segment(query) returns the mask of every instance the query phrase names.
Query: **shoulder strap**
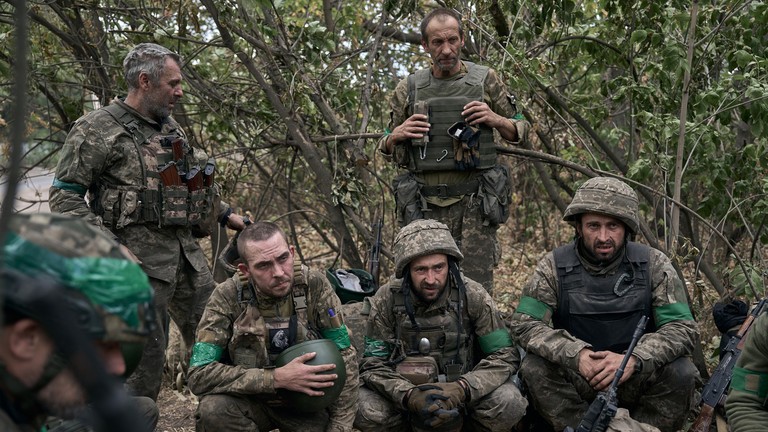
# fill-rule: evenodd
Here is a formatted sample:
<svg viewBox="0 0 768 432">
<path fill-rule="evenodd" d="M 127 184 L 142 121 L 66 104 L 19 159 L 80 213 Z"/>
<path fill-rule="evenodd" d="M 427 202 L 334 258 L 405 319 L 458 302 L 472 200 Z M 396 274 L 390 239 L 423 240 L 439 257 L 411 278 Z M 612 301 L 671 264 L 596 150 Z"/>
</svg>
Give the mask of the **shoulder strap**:
<svg viewBox="0 0 768 432">
<path fill-rule="evenodd" d="M 155 132 L 155 131 L 142 125 L 142 123 L 132 114 L 117 103 L 113 103 L 102 108 L 114 118 L 117 122 L 121 124 L 124 128 L 135 140 L 136 144 L 140 145 L 147 141 Z"/>
<path fill-rule="evenodd" d="M 489 67 L 471 62 L 465 60 L 464 63 L 468 69 L 468 73 L 466 79 L 467 84 L 474 85 L 482 85 L 489 71 Z"/>
</svg>

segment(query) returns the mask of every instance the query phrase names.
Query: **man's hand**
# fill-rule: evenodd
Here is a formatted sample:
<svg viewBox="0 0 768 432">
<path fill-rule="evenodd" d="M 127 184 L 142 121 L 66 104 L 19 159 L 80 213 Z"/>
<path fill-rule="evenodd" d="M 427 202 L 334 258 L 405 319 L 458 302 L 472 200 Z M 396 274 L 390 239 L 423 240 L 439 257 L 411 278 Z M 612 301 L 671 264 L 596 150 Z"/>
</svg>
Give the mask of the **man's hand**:
<svg viewBox="0 0 768 432">
<path fill-rule="evenodd" d="M 423 114 L 413 114 L 401 124 L 394 128 L 385 142 L 385 153 L 391 154 L 395 144 L 410 139 L 417 139 L 422 138 L 425 134 L 429 132 L 430 124 L 428 121 L 428 116 Z"/>
<path fill-rule="evenodd" d="M 338 378 L 338 374 L 323 374 L 322 372 L 330 371 L 336 368 L 335 364 L 311 365 L 304 364 L 316 356 L 316 352 L 311 352 L 300 356 L 294 359 L 286 365 L 274 370 L 274 385 L 275 389 L 281 388 L 292 391 L 304 393 L 311 396 L 321 396 L 325 393 L 317 389 L 326 388 L 334 385 L 334 381 Z"/>
<path fill-rule="evenodd" d="M 440 387 L 443 395 L 448 398 L 445 404 L 448 410 L 457 408 L 465 402 L 467 398 L 467 393 L 464 387 L 457 381 L 455 382 L 437 383 L 433 385 Z"/>
<path fill-rule="evenodd" d="M 589 383 L 592 388 L 597 391 L 601 391 L 609 387 L 613 380 L 618 369 L 623 361 L 624 355 L 615 353 L 608 351 L 601 351 L 595 352 L 585 348 L 580 351 L 579 356 L 579 372 Z M 634 356 L 630 356 L 619 383 L 620 384 L 626 381 L 634 374 L 635 368 L 635 364 L 637 360 Z"/>
<path fill-rule="evenodd" d="M 244 218 L 234 213 L 230 213 L 226 221 L 226 226 L 231 229 L 238 231 L 242 231 L 246 226 Z"/>
<path fill-rule="evenodd" d="M 484 124 L 499 131 L 500 135 L 505 139 L 509 141 L 518 141 L 518 135 L 516 127 L 514 123 L 508 119 L 495 113 L 485 102 L 473 101 L 464 106 L 464 110 L 461 114 L 464 118 L 466 122 L 473 126 Z"/>
</svg>

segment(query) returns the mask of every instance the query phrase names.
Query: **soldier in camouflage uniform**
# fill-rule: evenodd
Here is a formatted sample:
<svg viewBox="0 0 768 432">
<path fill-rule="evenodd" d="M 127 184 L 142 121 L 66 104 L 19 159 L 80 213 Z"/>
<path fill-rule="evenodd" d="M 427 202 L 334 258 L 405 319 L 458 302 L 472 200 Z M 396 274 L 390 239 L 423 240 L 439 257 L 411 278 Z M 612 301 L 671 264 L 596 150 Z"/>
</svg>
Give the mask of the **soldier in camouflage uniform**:
<svg viewBox="0 0 768 432">
<path fill-rule="evenodd" d="M 734 432 L 755 431 L 763 431 L 768 423 L 768 313 L 762 312 L 755 321 L 745 340 L 743 350 L 733 371 L 730 391 L 727 398 L 726 407 L 728 422 Z"/>
<path fill-rule="evenodd" d="M 96 384 L 81 386 L 82 378 L 95 380 L 97 376 L 83 377 L 83 350 L 78 350 L 78 359 L 70 352 L 56 346 L 62 344 L 71 351 L 79 346 L 87 351 L 89 341 L 93 342 L 94 354 L 100 357 L 108 374 L 121 375 L 138 359 L 126 358 L 120 348 L 143 344 L 153 324 L 151 286 L 138 264 L 132 262 L 112 239 L 81 219 L 57 214 L 13 215 L 5 239 L 0 266 L 0 294 L 2 298 L 2 330 L 0 334 L 0 431 L 38 431 L 48 415 L 66 418 L 71 427 L 75 422 L 71 417 L 88 414 L 84 405 L 93 394 L 86 394 L 86 387 L 92 392 Z M 127 399 L 119 386 L 99 387 L 102 392 L 98 396 L 109 401 L 114 411 L 110 414 L 127 415 L 120 424 L 128 423 L 142 431 L 152 431 L 157 421 L 157 408 L 150 398 Z M 79 428 L 67 431 L 86 430 L 84 424 L 78 421 Z M 95 415 L 105 421 L 108 417 L 102 412 Z M 63 317 L 52 311 L 61 307 Z M 73 367 L 79 365 L 77 379 Z"/>
<path fill-rule="evenodd" d="M 194 331 L 208 297 L 215 286 L 207 261 L 195 237 L 205 236 L 212 223 L 209 219 L 219 212 L 222 223 L 237 229 L 243 228 L 242 220 L 231 213 L 224 204 L 214 209 L 217 192 L 212 175 L 213 163 L 202 150 L 190 148 L 183 131 L 170 114 L 176 102 L 182 97 L 181 57 L 165 48 L 154 44 L 139 44 L 124 59 L 124 70 L 128 91 L 127 97 L 81 117 L 72 128 L 62 149 L 50 195 L 50 206 L 53 211 L 79 216 L 110 234 L 138 258 L 155 291 L 157 313 L 160 323 L 145 348 L 141 363 L 127 383 L 134 393 L 156 399 L 160 389 L 170 314 L 178 325 L 187 348 L 194 342 Z M 193 191 L 192 185 L 201 183 L 202 187 Z"/>
<path fill-rule="evenodd" d="M 278 428 L 285 431 L 319 431 L 340 432 L 352 430 L 358 391 L 358 368 L 355 348 L 351 345 L 346 325 L 331 322 L 328 309 L 333 309 L 341 319 L 341 303 L 325 275 L 294 262 L 294 250 L 281 229 L 269 222 L 258 222 L 248 226 L 238 237 L 238 252 L 244 262 L 238 265 L 238 273 L 216 287 L 207 305 L 199 326 L 191 360 L 189 382 L 190 388 L 200 399 L 196 417 L 197 431 L 266 431 Z M 299 413 L 280 398 L 279 391 L 288 390 L 321 397 L 323 388 L 331 386 L 338 375 L 319 373 L 334 369 L 334 365 L 305 365 L 315 354 L 306 354 L 281 367 L 275 368 L 275 359 L 288 347 L 307 340 L 321 338 L 331 339 L 342 353 L 346 368 L 346 381 L 339 398 L 323 411 L 307 414 Z"/>
<path fill-rule="evenodd" d="M 450 9 L 438 8 L 427 15 L 421 23 L 422 45 L 432 58 L 432 68 L 420 70 L 399 82 L 390 101 L 391 117 L 386 133 L 379 143 L 379 151 L 399 166 L 408 170 L 395 180 L 394 185 L 399 222 L 403 226 L 416 219 L 428 218 L 441 221 L 447 225 L 464 256 L 463 270 L 468 277 L 480 283 L 490 293 L 493 288 L 493 271 L 501 256 L 501 249 L 496 237 L 499 225 L 505 222 L 509 214 L 510 192 L 508 167 L 497 162 L 496 144 L 510 143 L 518 144 L 525 139 L 527 124 L 521 115 L 517 114 L 514 100 L 495 70 L 460 59 L 460 51 L 464 44 L 464 35 L 460 16 Z"/>
<path fill-rule="evenodd" d="M 361 366 L 360 403 L 355 424 L 358 429 L 365 431 L 446 430 L 508 431 L 521 419 L 528 405 L 513 380 L 519 364 L 519 354 L 490 295 L 476 282 L 462 275 L 458 266 L 463 257 L 445 224 L 432 220 L 417 220 L 400 230 L 394 244 L 396 275 L 372 297 L 365 339 L 365 351 Z"/>
<path fill-rule="evenodd" d="M 668 259 L 662 252 L 630 240 L 639 231 L 637 195 L 627 184 L 614 178 L 601 177 L 588 180 L 578 189 L 563 218 L 577 229 L 574 241 L 547 254 L 539 263 L 533 276 L 524 287 L 523 296 L 513 317 L 512 333 L 527 352 L 521 366 L 521 374 L 528 388 L 533 405 L 540 415 L 557 430 L 577 425 L 598 391 L 605 390 L 613 379 L 641 315 L 649 316 L 649 322 L 628 363 L 620 382 L 618 397 L 620 406 L 628 409 L 633 419 L 658 427 L 662 431 L 676 431 L 682 426 L 691 405 L 697 372 L 690 358 L 698 330 L 689 308 L 684 286 Z"/>
</svg>

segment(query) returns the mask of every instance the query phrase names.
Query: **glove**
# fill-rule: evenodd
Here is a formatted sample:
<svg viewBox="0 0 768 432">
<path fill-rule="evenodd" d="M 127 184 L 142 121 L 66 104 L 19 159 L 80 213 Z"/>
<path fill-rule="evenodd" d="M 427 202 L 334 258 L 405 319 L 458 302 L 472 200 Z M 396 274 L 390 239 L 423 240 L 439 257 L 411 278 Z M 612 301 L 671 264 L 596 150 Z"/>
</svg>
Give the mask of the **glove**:
<svg viewBox="0 0 768 432">
<path fill-rule="evenodd" d="M 462 386 L 459 380 L 454 382 L 439 383 L 433 384 L 438 387 L 439 387 L 443 396 L 447 397 L 445 404 L 447 409 L 449 410 L 460 407 L 468 398 L 468 393 L 465 386 Z"/>
<path fill-rule="evenodd" d="M 457 408 L 447 409 L 439 408 L 432 412 L 431 417 L 424 419 L 423 423 L 436 430 L 440 430 L 444 427 L 449 427 L 450 429 L 454 429 L 457 423 L 462 421 L 461 414 Z"/>
<path fill-rule="evenodd" d="M 407 397 L 405 404 L 410 412 L 418 413 L 424 417 L 430 416 L 433 411 L 445 407 L 444 403 L 437 404 L 439 402 L 448 400 L 447 396 L 442 395 L 442 389 L 435 384 L 422 384 L 411 389 Z"/>
</svg>

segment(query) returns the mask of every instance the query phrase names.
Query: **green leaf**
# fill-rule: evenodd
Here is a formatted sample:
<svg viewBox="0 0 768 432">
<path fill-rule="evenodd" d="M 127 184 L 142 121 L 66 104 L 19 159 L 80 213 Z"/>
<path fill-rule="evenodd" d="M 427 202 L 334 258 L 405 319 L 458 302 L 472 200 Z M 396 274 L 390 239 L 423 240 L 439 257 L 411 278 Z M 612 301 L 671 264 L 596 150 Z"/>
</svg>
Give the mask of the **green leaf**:
<svg viewBox="0 0 768 432">
<path fill-rule="evenodd" d="M 643 30 L 636 30 L 632 32 L 630 39 L 630 43 L 634 44 L 645 40 L 647 36 L 647 31 Z"/>
</svg>

